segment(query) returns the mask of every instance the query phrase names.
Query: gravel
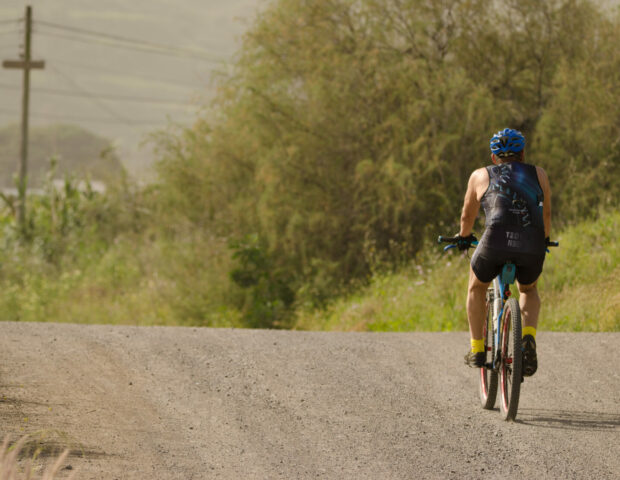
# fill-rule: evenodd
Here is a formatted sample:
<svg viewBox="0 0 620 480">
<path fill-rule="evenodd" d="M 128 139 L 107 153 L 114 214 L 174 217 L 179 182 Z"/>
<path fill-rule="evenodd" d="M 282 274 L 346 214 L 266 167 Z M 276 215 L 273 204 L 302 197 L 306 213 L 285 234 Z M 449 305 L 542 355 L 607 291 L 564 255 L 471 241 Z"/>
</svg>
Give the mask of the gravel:
<svg viewBox="0 0 620 480">
<path fill-rule="evenodd" d="M 2 322 L 0 345 L 2 397 L 0 412 L 2 432 L 15 438 L 32 432 L 49 455 L 66 446 L 72 449 L 68 462 L 73 468 L 58 477 L 76 472 L 79 479 L 317 479 L 505 478 L 620 479 L 620 333 L 538 333 L 539 371 L 523 385 L 517 422 L 504 422 L 497 411 L 482 410 L 478 400 L 476 371 L 464 366 L 462 358 L 468 346 L 468 333 L 341 333 L 163 327 L 139 327 Z"/>
</svg>

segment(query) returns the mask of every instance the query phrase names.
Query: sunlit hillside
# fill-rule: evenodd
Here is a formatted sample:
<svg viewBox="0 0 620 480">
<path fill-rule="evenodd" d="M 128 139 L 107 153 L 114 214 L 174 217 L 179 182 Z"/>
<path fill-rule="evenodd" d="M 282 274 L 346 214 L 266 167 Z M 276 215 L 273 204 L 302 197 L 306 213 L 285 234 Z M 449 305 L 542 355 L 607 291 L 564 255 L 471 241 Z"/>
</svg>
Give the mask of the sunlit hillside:
<svg viewBox="0 0 620 480">
<path fill-rule="evenodd" d="M 467 329 L 467 317 L 465 307 L 470 257 L 453 252 L 442 254 L 440 245 L 428 245 L 422 257 L 396 274 L 386 272 L 375 275 L 368 286 L 331 304 L 325 312 L 299 312 L 296 327 L 301 329 L 379 331 L 446 331 Z M 539 329 L 558 331 L 620 331 L 620 294 L 616 286 L 620 278 L 620 248 L 615 240 L 620 232 L 620 211 L 604 215 L 597 221 L 587 221 L 559 232 L 553 236 L 560 241 L 560 248 L 553 248 L 547 256 L 539 287 L 542 303 Z M 518 297 L 518 289 L 513 285 L 512 290 Z"/>
</svg>

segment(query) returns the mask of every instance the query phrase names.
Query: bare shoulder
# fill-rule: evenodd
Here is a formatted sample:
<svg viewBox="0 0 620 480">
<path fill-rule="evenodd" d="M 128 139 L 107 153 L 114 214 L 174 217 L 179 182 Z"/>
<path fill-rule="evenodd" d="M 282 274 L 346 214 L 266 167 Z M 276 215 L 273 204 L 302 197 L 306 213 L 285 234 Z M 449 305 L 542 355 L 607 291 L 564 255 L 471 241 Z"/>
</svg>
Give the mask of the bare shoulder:
<svg viewBox="0 0 620 480">
<path fill-rule="evenodd" d="M 488 183 L 488 174 L 485 167 L 477 169 L 471 174 L 469 181 L 471 185 L 472 183 L 476 186 L 482 183 Z"/>
<path fill-rule="evenodd" d="M 480 200 L 486 191 L 489 185 L 489 176 L 487 171 L 484 167 L 475 170 L 471 175 L 469 181 L 468 189 L 476 192 L 477 200 Z"/>
<path fill-rule="evenodd" d="M 537 165 L 535 167 L 538 174 L 538 175 L 542 177 L 547 178 L 547 175 L 544 169 L 541 167 Z"/>
<path fill-rule="evenodd" d="M 547 174 L 543 168 L 539 166 L 535 166 L 537 173 L 538 178 L 542 188 L 548 187 L 547 188 L 549 187 L 549 180 Z"/>
</svg>

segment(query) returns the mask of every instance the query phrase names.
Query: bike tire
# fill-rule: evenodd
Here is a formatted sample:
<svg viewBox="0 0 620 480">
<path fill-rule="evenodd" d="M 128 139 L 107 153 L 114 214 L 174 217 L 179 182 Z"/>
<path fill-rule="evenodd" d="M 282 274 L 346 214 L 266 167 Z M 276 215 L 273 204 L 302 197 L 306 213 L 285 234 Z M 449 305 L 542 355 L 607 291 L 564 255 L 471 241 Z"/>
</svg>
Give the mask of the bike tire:
<svg viewBox="0 0 620 480">
<path fill-rule="evenodd" d="M 480 368 L 479 377 L 479 395 L 481 403 L 483 409 L 491 410 L 495 407 L 498 385 L 498 372 L 492 369 Z M 487 290 L 487 310 L 486 319 L 483 330 L 483 337 L 485 341 L 486 361 L 492 363 L 495 356 L 495 338 L 493 330 L 493 311 L 494 291 L 492 287 Z M 489 359 L 489 351 L 491 354 Z"/>
<path fill-rule="evenodd" d="M 506 303 L 504 309 L 502 327 L 500 374 L 499 382 L 501 394 L 500 403 L 500 411 L 504 419 L 508 421 L 515 419 L 517 414 L 522 378 L 522 337 L 521 316 L 518 302 L 514 298 L 510 298 Z"/>
</svg>

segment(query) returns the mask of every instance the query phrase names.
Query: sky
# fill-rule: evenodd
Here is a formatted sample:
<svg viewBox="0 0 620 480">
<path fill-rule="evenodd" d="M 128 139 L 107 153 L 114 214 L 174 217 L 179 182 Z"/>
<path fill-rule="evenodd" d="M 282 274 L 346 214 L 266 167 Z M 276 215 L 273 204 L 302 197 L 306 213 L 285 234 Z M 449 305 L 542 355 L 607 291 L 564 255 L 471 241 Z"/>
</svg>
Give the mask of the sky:
<svg viewBox="0 0 620 480">
<path fill-rule="evenodd" d="M 195 118 L 198 108 L 207 103 L 212 94 L 212 72 L 225 70 L 240 46 L 241 38 L 266 0 L 31 0 L 3 0 L 0 6 L 0 60 L 17 59 L 23 43 L 24 15 L 26 4 L 31 5 L 33 10 L 32 58 L 46 61 L 45 70 L 32 70 L 31 77 L 30 125 L 47 125 L 55 123 L 76 124 L 112 140 L 124 164 L 135 178 L 148 179 L 154 157 L 151 148 L 144 142 L 149 132 L 170 124 L 190 125 Z M 0 127 L 21 121 L 22 71 L 0 68 Z M 170 47 L 165 49 L 155 48 L 155 44 Z"/>
<path fill-rule="evenodd" d="M 33 6 L 33 59 L 46 60 L 45 70 L 33 70 L 31 78 L 31 125 L 46 125 L 56 123 L 76 124 L 111 140 L 128 170 L 135 178 L 149 180 L 152 176 L 151 166 L 155 157 L 149 144 L 145 143 L 148 133 L 171 124 L 191 125 L 199 108 L 213 96 L 212 72 L 225 70 L 239 48 L 242 35 L 248 29 L 256 15 L 270 0 L 2 0 L 0 7 L 0 59 L 17 59 L 23 39 L 23 17 L 26 4 Z M 0 68 L 0 126 L 20 122 L 22 71 Z M 172 47 L 159 54 L 153 54 L 153 43 Z M 604 4 L 617 8 L 620 0 L 600 0 Z M 137 40 L 144 43 L 119 41 L 119 37 Z"/>
</svg>

